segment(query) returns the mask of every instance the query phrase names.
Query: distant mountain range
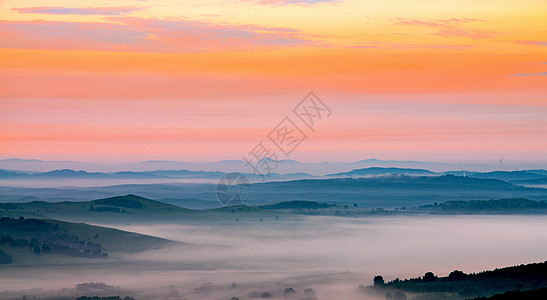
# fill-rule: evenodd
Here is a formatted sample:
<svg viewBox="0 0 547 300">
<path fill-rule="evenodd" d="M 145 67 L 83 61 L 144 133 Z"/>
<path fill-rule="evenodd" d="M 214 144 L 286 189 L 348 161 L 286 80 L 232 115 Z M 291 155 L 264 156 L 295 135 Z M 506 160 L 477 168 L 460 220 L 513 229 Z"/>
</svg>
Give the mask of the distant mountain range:
<svg viewBox="0 0 547 300">
<path fill-rule="evenodd" d="M 23 159 L 13 158 L 0 160 L 0 169 L 39 172 L 46 172 L 61 169 L 84 170 L 91 172 L 101 172 L 108 173 L 124 171 L 132 171 L 137 172 L 157 170 L 186 170 L 197 171 L 254 173 L 244 160 L 225 160 L 209 162 L 193 162 L 158 160 L 151 160 L 133 163 L 97 163 L 66 161 L 47 161 L 32 159 Z M 291 159 L 285 159 L 275 160 L 268 158 L 263 160 L 275 168 L 271 171 L 279 174 L 300 173 L 307 173 L 317 176 L 328 174 L 346 172 L 351 170 L 374 167 L 424 169 L 434 172 L 443 172 L 451 170 L 469 170 L 479 172 L 499 170 L 499 164 L 496 159 L 489 163 L 450 163 L 415 161 L 395 160 L 365 159 L 356 161 L 340 162 L 301 162 Z M 547 164 L 507 162 L 504 161 L 504 169 L 518 169 L 547 168 Z"/>
<path fill-rule="evenodd" d="M 159 180 L 178 179 L 208 179 L 219 180 L 222 176 L 227 174 L 226 172 L 214 171 L 201 171 L 179 170 L 166 170 L 146 171 L 138 172 L 128 171 L 108 173 L 98 172 L 77 171 L 69 169 L 63 169 L 45 172 L 35 172 L 6 170 L 0 169 L 0 180 L 8 180 L 12 179 L 25 180 L 69 179 L 87 179 L 91 180 L 96 179 L 155 179 Z M 283 174 L 271 173 L 263 177 L 269 180 L 288 180 L 306 178 L 314 178 L 315 176 L 305 173 Z M 243 173 L 249 180 L 256 181 L 262 181 L 262 176 L 251 173 Z"/>
</svg>

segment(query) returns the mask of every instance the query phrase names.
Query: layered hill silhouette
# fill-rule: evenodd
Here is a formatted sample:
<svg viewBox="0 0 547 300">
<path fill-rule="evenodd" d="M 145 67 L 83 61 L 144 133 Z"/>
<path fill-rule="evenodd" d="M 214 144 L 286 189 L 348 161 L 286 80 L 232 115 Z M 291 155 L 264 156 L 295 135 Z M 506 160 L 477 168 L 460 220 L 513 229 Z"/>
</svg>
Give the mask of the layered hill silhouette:
<svg viewBox="0 0 547 300">
<path fill-rule="evenodd" d="M 424 176 L 414 175 L 389 174 L 378 176 L 367 176 L 290 180 L 285 180 L 251 184 L 251 194 L 247 204 L 254 205 L 271 204 L 286 201 L 313 201 L 349 205 L 357 204 L 361 207 L 377 207 L 392 208 L 405 206 L 412 207 L 438 202 L 468 200 L 483 200 L 513 198 L 525 198 L 538 201 L 547 200 L 547 188 L 527 187 L 496 179 L 484 179 L 451 175 L 428 175 Z M 223 206 L 216 198 L 216 183 L 192 183 L 180 184 L 174 183 L 132 184 L 97 187 L 47 188 L 28 188 L 0 187 L 0 202 L 27 202 L 32 199 L 51 202 L 68 201 L 88 201 L 96 198 L 136 193 L 146 198 L 155 199 L 182 207 L 203 209 Z"/>
<path fill-rule="evenodd" d="M 493 179 L 482 179 L 449 175 L 437 176 L 415 176 L 397 175 L 391 176 L 325 179 L 317 180 L 300 180 L 284 182 L 272 182 L 252 184 L 252 200 L 258 203 L 303 200 L 345 204 L 349 205 L 356 204 L 360 206 L 383 207 L 416 206 L 438 202 L 457 200 L 485 200 L 505 198 L 527 198 L 533 200 L 547 200 L 547 189 L 522 187 L 505 181 Z"/>
</svg>

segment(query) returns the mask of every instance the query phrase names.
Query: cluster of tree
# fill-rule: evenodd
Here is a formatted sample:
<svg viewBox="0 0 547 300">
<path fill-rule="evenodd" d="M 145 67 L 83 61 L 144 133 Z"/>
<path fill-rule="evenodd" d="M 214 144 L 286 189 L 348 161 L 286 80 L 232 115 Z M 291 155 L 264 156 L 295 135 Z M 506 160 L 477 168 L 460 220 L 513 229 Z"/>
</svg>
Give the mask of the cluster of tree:
<svg viewBox="0 0 547 300">
<path fill-rule="evenodd" d="M 425 273 L 423 277 L 414 278 L 402 280 L 396 279 L 385 284 L 382 276 L 376 276 L 373 281 L 376 288 L 384 288 L 421 293 L 443 293 L 456 294 L 462 297 L 472 297 L 487 296 L 511 290 L 517 290 L 524 291 L 547 287 L 547 260 L 546 262 L 515 266 L 476 273 L 467 274 L 459 270 L 455 270 L 446 277 L 437 277 L 431 272 Z"/>
<path fill-rule="evenodd" d="M 77 300 L 135 300 L 135 298 L 128 296 L 122 298 L 119 296 L 108 296 L 104 297 L 98 296 L 82 296 L 77 298 L 75 299 Z"/>
<path fill-rule="evenodd" d="M 273 292 L 267 291 L 263 292 L 261 291 L 255 290 L 250 292 L 249 291 L 248 297 L 251 298 L 272 298 L 274 297 L 272 293 Z M 290 287 L 286 288 L 283 292 L 283 297 L 286 298 L 292 298 L 298 295 L 297 291 L 294 288 Z M 306 298 L 304 299 L 309 300 L 316 299 L 316 293 L 314 289 L 312 288 L 308 288 L 304 289 L 303 293 Z"/>
<path fill-rule="evenodd" d="M 419 207 L 420 210 L 426 210 L 436 212 L 468 212 L 466 213 L 480 212 L 484 213 L 491 212 L 528 212 L 543 213 L 547 212 L 547 202 L 543 201 L 536 201 L 523 198 L 511 198 L 507 199 L 487 200 L 452 201 L 449 201 L 441 203 L 436 203 Z"/>
<path fill-rule="evenodd" d="M 335 204 L 321 203 L 313 201 L 300 201 L 296 200 L 298 201 L 288 201 L 276 203 L 275 204 L 263 205 L 259 206 L 259 208 L 266 209 L 312 209 L 327 208 L 335 206 L 338 206 Z"/>
<path fill-rule="evenodd" d="M 87 210 L 89 211 L 102 212 L 109 212 L 120 213 L 124 213 L 126 212 L 125 209 L 121 209 L 118 207 L 103 206 L 95 207 L 92 205 L 89 206 L 91 207 Z"/>
<path fill-rule="evenodd" d="M 38 219 L 30 218 L 32 219 L 26 219 L 23 217 L 16 218 L 2 217 L 0 220 L 0 230 L 3 232 L 10 232 L 31 233 L 35 234 L 36 233 L 47 232 L 59 230 L 58 224 L 54 224 Z"/>
<path fill-rule="evenodd" d="M 44 253 L 49 253 L 51 249 L 48 243 L 42 242 L 35 238 L 28 240 L 20 238 L 14 238 L 9 235 L 2 235 L 0 238 L 0 244 L 9 246 L 14 247 L 26 247 L 26 246 L 30 247 L 34 254 L 39 255 L 43 252 Z M 6 263 L 10 263 L 13 261 L 9 255 L 9 260 L 6 256 Z"/>
<path fill-rule="evenodd" d="M 26 219 L 21 217 L 17 219 L 9 218 L 0 218 L 0 229 L 4 232 L 8 232 L 11 234 L 5 234 L 0 236 L 0 244 L 12 247 L 30 247 L 35 254 L 38 255 L 51 252 L 59 254 L 82 257 L 108 257 L 107 253 L 102 251 L 102 246 L 98 243 L 86 242 L 77 235 L 68 233 L 60 233 L 59 224 L 37 219 Z"/>
</svg>

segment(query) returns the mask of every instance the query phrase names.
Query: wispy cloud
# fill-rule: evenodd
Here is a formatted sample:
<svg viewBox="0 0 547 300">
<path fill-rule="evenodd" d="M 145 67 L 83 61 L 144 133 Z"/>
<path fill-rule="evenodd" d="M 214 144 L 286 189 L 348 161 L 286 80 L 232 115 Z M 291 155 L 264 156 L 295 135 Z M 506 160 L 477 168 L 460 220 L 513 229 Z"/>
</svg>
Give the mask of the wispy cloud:
<svg viewBox="0 0 547 300">
<path fill-rule="evenodd" d="M 515 77 L 530 76 L 547 76 L 547 72 L 540 72 L 536 73 L 518 73 L 510 75 L 511 77 Z"/>
<path fill-rule="evenodd" d="M 112 7 L 98 7 L 78 8 L 62 7 L 43 6 L 39 7 L 33 7 L 13 8 L 11 9 L 20 13 L 31 14 L 39 14 L 62 15 L 119 15 L 136 11 L 143 9 L 134 6 Z"/>
<path fill-rule="evenodd" d="M 32 49 L 74 49 L 97 50 L 115 50 L 117 46 L 128 44 L 137 44 L 146 39 L 147 34 L 143 32 L 133 29 L 127 26 L 95 22 L 62 22 L 37 20 L 28 22 L 20 21 L 0 21 L 0 31 L 6 33 L 0 37 L 0 47 L 7 48 Z"/>
<path fill-rule="evenodd" d="M 338 0 L 247 0 L 245 1 L 250 1 L 261 4 L 268 5 L 313 5 L 325 3 L 330 3 L 341 2 Z"/>
<path fill-rule="evenodd" d="M 519 43 L 524 44 L 539 46 L 545 46 L 543 47 L 547 46 L 547 41 L 519 41 Z"/>
<path fill-rule="evenodd" d="M 268 27 L 253 25 L 233 25 L 209 23 L 200 21 L 148 19 L 128 17 L 111 17 L 110 20 L 114 21 L 138 30 L 141 30 L 149 34 L 149 40 L 165 40 L 174 45 L 181 45 L 195 43 L 196 47 L 202 46 L 205 48 L 221 46 L 232 47 L 267 46 L 284 46 L 307 45 L 314 44 L 301 32 L 292 28 L 274 27 Z"/>
<path fill-rule="evenodd" d="M 345 47 L 347 48 L 370 48 L 393 49 L 461 49 L 474 47 L 471 45 L 453 45 L 431 44 L 413 44 L 391 43 L 385 43 L 375 42 L 377 43 L 372 43 L 360 45 L 353 45 Z"/>
<path fill-rule="evenodd" d="M 15 48 L 68 49 L 142 51 L 173 52 L 189 52 L 256 47 L 286 47 L 314 45 L 314 41 L 296 29 L 277 27 L 267 27 L 252 25 L 229 25 L 187 20 L 163 20 L 113 16 L 108 18 L 112 23 L 87 22 L 21 21 L 0 21 L 0 31 L 5 33 L 0 38 L 0 47 L 7 48 Z"/>
<path fill-rule="evenodd" d="M 436 32 L 431 34 L 444 37 L 467 37 L 475 39 L 495 37 L 495 33 L 474 28 L 463 28 L 462 24 L 477 22 L 483 22 L 479 19 L 465 18 L 455 18 L 440 20 L 430 19 L 426 20 L 410 19 L 399 18 L 395 23 L 396 25 L 413 26 L 419 26 L 428 27 L 436 29 Z"/>
</svg>

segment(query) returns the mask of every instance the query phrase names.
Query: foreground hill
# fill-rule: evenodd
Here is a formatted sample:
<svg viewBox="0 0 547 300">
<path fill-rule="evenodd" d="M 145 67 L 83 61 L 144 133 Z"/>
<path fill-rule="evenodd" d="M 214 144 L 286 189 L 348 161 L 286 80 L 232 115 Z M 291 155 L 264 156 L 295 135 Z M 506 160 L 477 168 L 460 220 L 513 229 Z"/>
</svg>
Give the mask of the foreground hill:
<svg viewBox="0 0 547 300">
<path fill-rule="evenodd" d="M 47 264 L 73 261 L 77 259 L 106 259 L 126 253 L 133 253 L 162 247 L 174 242 L 163 239 L 115 229 L 79 223 L 73 223 L 50 219 L 41 219 L 20 217 L 16 219 L 3 216 L 0 220 L 0 264 Z"/>
</svg>

